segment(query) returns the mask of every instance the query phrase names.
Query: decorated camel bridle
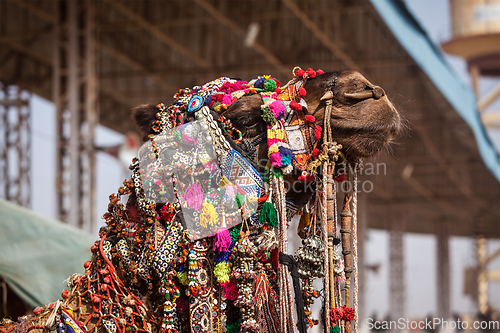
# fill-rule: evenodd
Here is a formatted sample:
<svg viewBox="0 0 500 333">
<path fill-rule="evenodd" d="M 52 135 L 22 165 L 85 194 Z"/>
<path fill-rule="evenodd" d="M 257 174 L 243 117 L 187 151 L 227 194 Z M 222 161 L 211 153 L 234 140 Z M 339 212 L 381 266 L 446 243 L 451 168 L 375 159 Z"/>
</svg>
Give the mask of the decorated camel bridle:
<svg viewBox="0 0 500 333">
<path fill-rule="evenodd" d="M 340 145 L 334 142 L 329 122 L 333 95 L 329 89 L 322 98 L 326 105 L 323 129 L 315 123 L 315 118 L 307 113 L 304 83 L 324 72 L 294 68 L 294 78 L 282 87 L 279 81 L 269 76 L 260 76 L 248 82 L 222 78 L 191 89 L 181 89 L 170 106 L 158 105 L 157 120 L 151 125 L 154 132 L 131 166 L 132 176 L 112 197 L 105 218 L 107 226 L 100 231 L 101 239 L 92 246 L 93 260 L 85 263 L 86 275 L 73 275 L 63 297 L 66 301 L 35 309 L 32 324 L 24 323 L 24 330 L 58 327 L 60 332 L 91 332 L 102 326 L 108 332 L 152 332 L 155 325 L 161 333 L 189 332 L 295 332 L 292 302 L 297 308 L 297 328 L 302 333 L 320 322 L 312 317 L 311 305 L 320 294 L 312 285 L 315 278 L 323 278 L 323 319 L 326 332 L 348 332 L 357 330 L 356 170 L 342 174 L 335 173 L 336 162 L 345 162 Z M 294 167 L 302 172 L 298 182 L 316 182 L 316 191 L 302 209 L 298 233 L 304 244 L 292 255 L 288 255 L 288 221 L 298 210 L 287 204 L 284 176 L 292 173 Z M 262 99 L 262 117 L 267 125 L 266 134 L 245 140 L 241 134 L 223 114 L 236 100 L 258 93 Z M 345 196 L 339 225 L 337 218 L 337 184 L 347 179 L 353 179 L 353 191 Z M 264 171 L 258 172 L 255 165 L 256 148 L 266 137 L 269 161 Z M 350 276 L 355 272 L 353 306 L 350 308 Z M 92 305 L 88 312 L 83 311 L 84 300 Z M 0 331 L 12 332 L 14 328 L 6 325 Z M 127 205 L 119 200 L 129 195 Z M 145 294 L 149 295 L 147 302 L 140 298 Z M 36 320 L 50 314 L 46 321 Z M 346 291 L 342 298 L 341 283 Z M 295 292 L 295 301 L 292 296 L 292 286 Z"/>
</svg>

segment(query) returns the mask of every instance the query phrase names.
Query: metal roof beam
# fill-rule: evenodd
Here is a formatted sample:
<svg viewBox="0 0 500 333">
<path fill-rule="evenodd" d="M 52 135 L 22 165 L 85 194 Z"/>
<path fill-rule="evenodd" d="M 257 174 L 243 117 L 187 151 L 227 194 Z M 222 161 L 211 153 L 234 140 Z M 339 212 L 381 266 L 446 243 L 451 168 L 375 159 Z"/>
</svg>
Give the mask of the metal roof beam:
<svg viewBox="0 0 500 333">
<path fill-rule="evenodd" d="M 460 219 L 467 218 L 470 214 L 470 212 L 447 202 L 438 198 L 434 193 L 411 176 L 411 174 L 406 174 L 406 168 L 401 177 L 410 187 L 423 197 L 440 208 L 444 211 L 449 213 L 455 216 Z"/>
<path fill-rule="evenodd" d="M 145 75 L 149 78 L 155 81 L 163 87 L 163 88 L 171 90 L 177 89 L 169 83 L 164 80 L 156 73 L 152 72 L 148 69 L 142 64 L 132 59 L 126 55 L 110 47 L 105 44 L 98 42 L 96 42 L 96 47 L 103 51 L 109 56 L 113 58 L 128 67 Z"/>
<path fill-rule="evenodd" d="M 219 22 L 226 27 L 232 32 L 244 38 L 244 31 L 233 21 L 228 18 L 219 11 L 205 0 L 194 0 L 196 3 L 211 15 Z M 290 74 L 290 69 L 282 64 L 278 59 L 261 44 L 259 42 L 255 41 L 250 47 L 260 54 L 280 72 L 287 76 L 291 75 Z"/>
<path fill-rule="evenodd" d="M 160 29 L 149 22 L 140 15 L 128 8 L 117 0 L 103 0 L 108 3 L 114 8 L 120 12 L 125 16 L 137 23 L 137 24 L 157 38 L 161 42 L 167 46 L 191 60 L 198 65 L 202 67 L 210 67 L 211 64 L 180 44 L 175 41 L 171 38 L 162 32 Z"/>
<path fill-rule="evenodd" d="M 195 19 L 191 18 L 180 18 L 156 21 L 150 21 L 151 24 L 159 28 L 195 26 L 204 25 L 213 25 L 218 23 L 218 22 L 209 17 L 196 17 Z M 350 6 L 348 7 L 340 7 L 334 10 L 317 12 L 317 10 L 303 11 L 308 15 L 313 14 L 322 17 L 330 17 L 335 14 L 342 14 L 363 13 L 369 10 L 369 6 Z M 141 29 L 143 28 L 133 23 L 114 22 L 100 25 L 100 32 L 125 31 L 132 31 Z M 252 21 L 260 22 L 265 21 L 289 19 L 295 17 L 294 13 L 281 11 L 263 12 L 257 17 L 252 17 Z M 249 20 L 248 16 L 243 15 L 241 16 L 232 16 L 233 20 L 239 22 L 243 20 Z"/>
<path fill-rule="evenodd" d="M 323 45 L 327 48 L 337 57 L 343 61 L 348 68 L 354 70 L 361 71 L 360 66 L 356 63 L 345 53 L 336 45 L 332 42 L 324 32 L 301 10 L 293 0 L 282 0 L 282 2 L 288 9 L 294 13 L 297 17 L 304 25 L 307 28 L 318 38 Z"/>
<path fill-rule="evenodd" d="M 34 5 L 22 0 L 6 0 L 9 2 L 16 5 L 17 6 L 26 10 L 38 17 L 48 22 L 53 23 L 55 22 L 55 17 L 49 13 L 48 13 Z"/>
<path fill-rule="evenodd" d="M 470 200 L 470 202 L 478 207 L 488 211 L 487 205 L 476 197 L 472 191 L 469 186 L 465 185 L 461 178 L 447 162 L 436 146 L 434 144 L 432 139 L 428 136 L 427 132 L 418 126 L 414 126 L 415 129 L 419 135 L 422 142 L 426 148 L 438 165 L 442 171 L 446 174 L 448 178 L 463 195 Z M 500 214 L 494 212 L 490 212 L 496 216 L 500 216 Z"/>
<path fill-rule="evenodd" d="M 11 41 L 9 38 L 2 37 L 1 39 L 0 37 L 0 45 L 2 44 L 6 45 L 14 50 L 18 52 L 26 55 L 34 59 L 44 65 L 51 66 L 52 66 L 52 61 L 48 58 L 34 51 L 30 48 L 23 45 L 21 45 Z"/>
</svg>

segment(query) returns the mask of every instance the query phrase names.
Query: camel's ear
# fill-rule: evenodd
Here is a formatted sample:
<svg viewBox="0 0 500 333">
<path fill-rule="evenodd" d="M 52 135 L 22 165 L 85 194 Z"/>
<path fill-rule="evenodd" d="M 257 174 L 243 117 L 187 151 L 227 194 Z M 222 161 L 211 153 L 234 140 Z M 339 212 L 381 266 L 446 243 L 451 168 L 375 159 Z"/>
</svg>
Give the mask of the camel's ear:
<svg viewBox="0 0 500 333">
<path fill-rule="evenodd" d="M 153 123 L 156 119 L 156 114 L 158 110 L 156 106 L 151 104 L 145 104 L 136 107 L 132 109 L 132 116 L 136 123 L 145 142 L 148 138 L 148 135 L 154 133 L 151 127 Z"/>
</svg>

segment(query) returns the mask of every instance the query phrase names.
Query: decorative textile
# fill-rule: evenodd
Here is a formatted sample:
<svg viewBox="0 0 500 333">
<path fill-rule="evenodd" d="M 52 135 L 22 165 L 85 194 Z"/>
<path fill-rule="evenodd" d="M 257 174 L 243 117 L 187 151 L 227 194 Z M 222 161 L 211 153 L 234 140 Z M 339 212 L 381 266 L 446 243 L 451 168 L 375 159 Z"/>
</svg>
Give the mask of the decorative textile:
<svg viewBox="0 0 500 333">
<path fill-rule="evenodd" d="M 233 149 L 223 156 L 221 160 L 221 167 L 223 175 L 226 176 L 230 183 L 236 185 L 243 190 L 247 196 L 259 198 L 262 194 L 264 189 L 264 183 L 262 177 L 248 161 L 239 153 Z"/>
</svg>

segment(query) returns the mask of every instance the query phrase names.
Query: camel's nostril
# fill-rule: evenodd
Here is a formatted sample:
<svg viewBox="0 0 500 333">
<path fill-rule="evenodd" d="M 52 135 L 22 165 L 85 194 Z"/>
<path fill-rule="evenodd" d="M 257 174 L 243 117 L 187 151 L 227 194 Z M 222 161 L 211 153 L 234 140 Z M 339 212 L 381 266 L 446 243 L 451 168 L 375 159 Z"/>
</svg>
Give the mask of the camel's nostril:
<svg viewBox="0 0 500 333">
<path fill-rule="evenodd" d="M 376 99 L 378 99 L 385 95 L 385 91 L 380 87 L 379 86 L 375 86 L 373 89 L 373 97 Z"/>
</svg>

